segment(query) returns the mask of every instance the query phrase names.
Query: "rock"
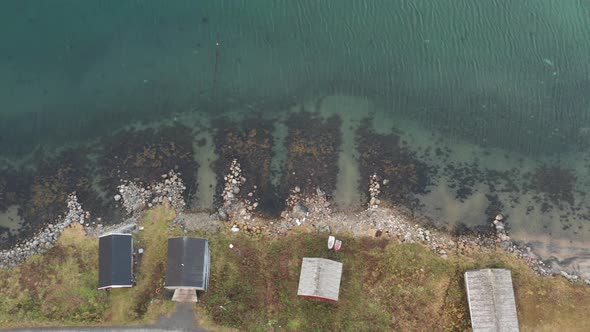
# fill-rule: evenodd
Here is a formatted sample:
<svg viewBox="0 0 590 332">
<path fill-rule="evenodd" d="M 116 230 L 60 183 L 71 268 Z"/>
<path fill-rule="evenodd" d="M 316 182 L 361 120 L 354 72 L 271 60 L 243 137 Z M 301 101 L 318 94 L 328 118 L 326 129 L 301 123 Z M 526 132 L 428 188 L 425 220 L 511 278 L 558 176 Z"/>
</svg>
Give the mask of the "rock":
<svg viewBox="0 0 590 332">
<path fill-rule="evenodd" d="M 227 221 L 228 220 L 228 216 L 225 210 L 223 209 L 219 209 L 218 214 L 219 220 L 223 221 Z"/>
<path fill-rule="evenodd" d="M 239 194 L 240 190 L 240 188 L 236 186 L 232 189 L 233 194 L 237 194 L 235 195 Z"/>
<path fill-rule="evenodd" d="M 387 185 L 389 182 L 389 180 L 387 179 L 385 179 L 382 181 L 383 185 Z"/>
<path fill-rule="evenodd" d="M 499 243 L 499 246 L 503 249 L 507 249 L 511 246 L 511 242 L 505 241 L 503 241 Z"/>
<path fill-rule="evenodd" d="M 308 212 L 308 208 L 303 205 L 304 204 L 298 203 L 294 205 L 292 209 L 292 213 L 293 217 L 300 218 L 302 218 L 306 216 Z"/>
<path fill-rule="evenodd" d="M 121 195 L 118 194 L 114 196 L 114 200 L 116 201 L 119 201 L 121 199 Z"/>
<path fill-rule="evenodd" d="M 404 236 L 404 242 L 411 242 L 412 240 L 412 234 L 409 232 L 407 232 Z"/>
<path fill-rule="evenodd" d="M 504 218 L 505 217 L 501 214 L 497 214 L 495 218 L 495 220 L 500 221 L 502 221 Z"/>
<path fill-rule="evenodd" d="M 568 280 L 574 282 L 572 281 L 576 281 L 580 278 L 576 275 L 568 274 L 568 273 L 564 271 L 560 271 L 560 274 Z"/>
</svg>

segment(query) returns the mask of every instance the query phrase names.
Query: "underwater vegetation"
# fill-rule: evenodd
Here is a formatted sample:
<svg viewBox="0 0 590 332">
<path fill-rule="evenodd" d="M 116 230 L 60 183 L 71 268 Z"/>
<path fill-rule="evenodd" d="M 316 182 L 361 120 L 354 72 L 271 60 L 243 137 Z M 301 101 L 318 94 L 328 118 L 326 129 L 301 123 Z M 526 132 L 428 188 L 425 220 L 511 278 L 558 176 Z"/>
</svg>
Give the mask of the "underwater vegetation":
<svg viewBox="0 0 590 332">
<path fill-rule="evenodd" d="M 342 120 L 336 115 L 323 119 L 317 114 L 302 111 L 290 115 L 287 121 L 288 129 L 287 144 L 288 144 L 286 180 L 284 182 L 288 188 L 299 186 L 304 194 L 314 192 L 318 187 L 331 196 L 336 188 L 338 169 L 338 154 L 342 139 L 340 129 Z"/>
<path fill-rule="evenodd" d="M 558 166 L 551 166 L 543 165 L 534 169 L 531 179 L 530 187 L 536 191 L 536 192 L 544 194 L 554 205 L 559 205 L 565 202 L 571 205 L 574 205 L 574 194 L 576 178 L 574 170 L 562 168 Z"/>
<path fill-rule="evenodd" d="M 102 147 L 99 157 L 98 167 L 101 177 L 100 182 L 104 190 L 113 191 L 120 183 L 120 179 L 150 183 L 160 181 L 163 174 L 167 174 L 171 170 L 181 173 L 186 187 L 185 197 L 191 195 L 196 189 L 195 175 L 199 166 L 194 158 L 192 129 L 182 125 L 164 127 L 157 129 L 129 130 L 119 132 L 114 135 L 104 138 L 101 143 Z"/>
<path fill-rule="evenodd" d="M 84 209 L 94 215 L 102 215 L 106 211 L 98 193 L 93 186 L 93 166 L 88 156 L 88 151 L 82 148 L 66 150 L 56 157 L 44 161 L 33 176 L 31 187 L 31 199 L 24 207 L 24 215 L 25 220 L 32 222 L 38 227 L 45 223 L 54 221 L 65 210 L 67 196 L 75 191 L 80 202 L 84 205 Z"/>
<path fill-rule="evenodd" d="M 0 246 L 4 247 L 18 240 L 32 235 L 46 224 L 55 221 L 64 211 L 66 207 L 66 199 L 70 193 L 75 192 L 87 211 L 94 215 L 100 215 L 109 214 L 93 185 L 93 167 L 86 150 L 82 148 L 65 150 L 56 156 L 45 158 L 35 170 L 5 170 L 0 173 L 0 212 L 12 205 L 18 206 L 19 216 L 25 220 L 20 230 L 18 237 L 11 236 L 7 241 L 3 241 Z"/>
<path fill-rule="evenodd" d="M 68 150 L 57 157 L 53 159 L 48 160 L 40 166 L 38 170 L 33 177 L 31 192 L 31 204 L 30 211 L 40 215 L 44 215 L 50 219 L 56 218 L 65 205 L 67 197 L 71 192 L 76 191 L 81 199 L 86 198 L 91 190 L 91 185 L 92 181 L 90 177 L 88 165 L 88 160 L 85 154 L 79 150 Z"/>
<path fill-rule="evenodd" d="M 30 193 L 31 173 L 26 171 L 19 172 L 14 169 L 11 168 L 0 170 L 0 212 L 5 211 L 10 205 L 20 205 L 27 201 L 28 197 L 30 197 Z"/>
<path fill-rule="evenodd" d="M 376 133 L 370 124 L 370 119 L 365 119 L 359 127 L 356 134 L 357 149 L 359 153 L 359 165 L 361 176 L 360 186 L 359 190 L 366 190 L 370 175 L 377 174 L 381 179 L 389 181 L 387 185 L 381 186 L 381 198 L 394 203 L 399 203 L 411 208 L 416 206 L 417 200 L 413 195 L 427 192 L 427 188 L 430 182 L 431 170 L 428 165 L 417 158 L 416 153 L 402 146 L 399 136 L 394 133 L 385 135 Z"/>
<path fill-rule="evenodd" d="M 237 196 L 245 198 L 250 193 L 261 201 L 260 208 L 261 212 L 275 213 L 282 209 L 282 200 L 277 197 L 278 193 L 271 183 L 271 167 L 273 140 L 272 133 L 274 128 L 271 121 L 254 118 L 248 118 L 238 123 L 225 118 L 221 118 L 214 121 L 215 133 L 214 140 L 215 150 L 218 156 L 213 166 L 219 180 L 229 173 L 229 168 L 233 159 L 237 159 L 241 166 L 242 173 L 246 180 Z M 223 188 L 223 181 L 219 181 L 216 190 L 220 198 Z"/>
</svg>

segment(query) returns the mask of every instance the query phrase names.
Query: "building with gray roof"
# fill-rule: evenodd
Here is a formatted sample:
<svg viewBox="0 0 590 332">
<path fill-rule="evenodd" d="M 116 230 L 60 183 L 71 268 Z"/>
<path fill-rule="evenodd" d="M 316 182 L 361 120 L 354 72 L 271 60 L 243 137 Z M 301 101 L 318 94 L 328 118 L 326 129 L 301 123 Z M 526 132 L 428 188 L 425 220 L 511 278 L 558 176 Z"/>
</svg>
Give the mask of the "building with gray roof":
<svg viewBox="0 0 590 332">
<path fill-rule="evenodd" d="M 342 263 L 322 258 L 303 258 L 297 295 L 306 297 L 332 301 L 337 301 L 339 296 L 339 290 L 342 272 Z"/>
</svg>

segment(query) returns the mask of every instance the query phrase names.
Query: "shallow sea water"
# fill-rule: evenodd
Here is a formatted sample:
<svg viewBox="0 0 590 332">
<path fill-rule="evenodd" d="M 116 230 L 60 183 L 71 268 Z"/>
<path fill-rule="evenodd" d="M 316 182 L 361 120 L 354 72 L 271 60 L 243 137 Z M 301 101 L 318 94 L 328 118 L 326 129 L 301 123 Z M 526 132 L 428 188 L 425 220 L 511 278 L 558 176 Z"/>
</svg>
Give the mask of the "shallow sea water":
<svg viewBox="0 0 590 332">
<path fill-rule="evenodd" d="M 399 0 L 263 1 L 259 0 L 173 1 L 122 1 L 118 0 L 29 2 L 10 0 L 0 4 L 0 166 L 35 167 L 40 150 L 50 155 L 62 147 L 83 144 L 104 137 L 121 128 L 155 126 L 159 123 L 179 123 L 207 128 L 219 114 L 237 120 L 254 115 L 275 121 L 272 171 L 274 184 L 281 182 L 286 148 L 283 144 L 288 126 L 287 115 L 302 108 L 325 116 L 340 115 L 342 140 L 338 161 L 339 174 L 334 199 L 342 208 L 355 207 L 367 197 L 358 188 L 360 182 L 354 134 L 363 118 L 371 118 L 373 128 L 380 133 L 399 132 L 409 148 L 424 156 L 425 163 L 439 170 L 427 192 L 420 196 L 420 213 L 437 226 L 467 225 L 473 227 L 485 225 L 493 212 L 506 214 L 514 238 L 525 242 L 549 259 L 590 275 L 590 202 L 585 193 L 590 187 L 590 5 L 583 1 L 480 1 L 458 0 L 432 1 Z M 558 166 L 575 174 L 573 202 L 549 210 L 542 207 L 543 195 L 528 189 L 531 174 L 543 165 Z M 196 178 L 200 185 L 190 206 L 204 208 L 213 205 L 216 180 L 211 164 L 216 158 L 209 132 L 196 130 L 195 142 L 206 136 L 207 145 L 194 145 L 200 167 Z M 457 197 L 461 187 L 469 189 L 464 198 Z M 422 153 L 428 148 L 449 153 Z M 499 201 L 502 209 L 489 209 Z"/>
</svg>

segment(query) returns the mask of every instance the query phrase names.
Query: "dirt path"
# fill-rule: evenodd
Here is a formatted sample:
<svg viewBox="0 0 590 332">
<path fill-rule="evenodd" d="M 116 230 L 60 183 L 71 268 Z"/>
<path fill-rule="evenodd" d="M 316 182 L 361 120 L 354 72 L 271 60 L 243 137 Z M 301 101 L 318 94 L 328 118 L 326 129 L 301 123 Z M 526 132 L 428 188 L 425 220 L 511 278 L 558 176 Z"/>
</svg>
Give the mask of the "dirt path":
<svg viewBox="0 0 590 332">
<path fill-rule="evenodd" d="M 176 303 L 176 309 L 170 317 L 161 317 L 156 323 L 152 325 L 129 327 L 62 327 L 40 328 L 34 328 L 14 329 L 6 330 L 0 329 L 0 331 L 36 332 L 43 331 L 50 331 L 55 332 L 62 331 L 66 332 L 81 331 L 81 332 L 85 331 L 94 332 L 99 331 L 122 332 L 137 332 L 176 331 L 185 331 L 206 332 L 206 330 L 200 328 L 195 325 L 195 314 L 192 308 L 192 303 Z"/>
</svg>

